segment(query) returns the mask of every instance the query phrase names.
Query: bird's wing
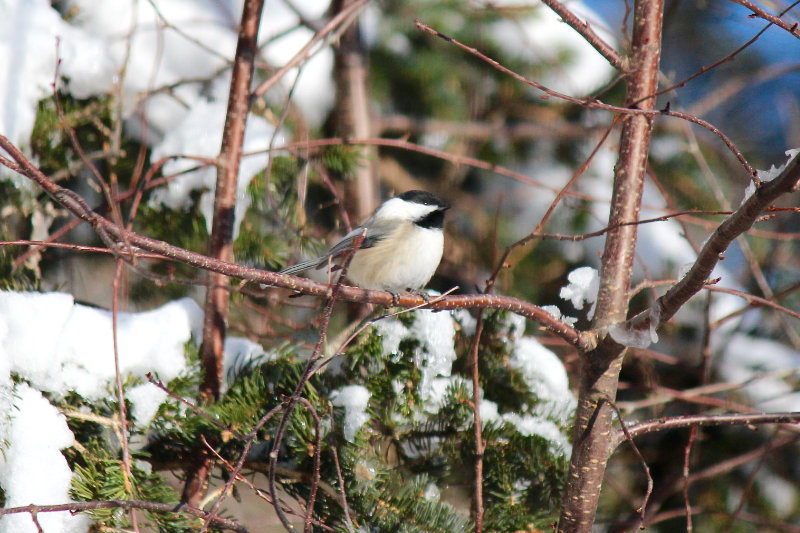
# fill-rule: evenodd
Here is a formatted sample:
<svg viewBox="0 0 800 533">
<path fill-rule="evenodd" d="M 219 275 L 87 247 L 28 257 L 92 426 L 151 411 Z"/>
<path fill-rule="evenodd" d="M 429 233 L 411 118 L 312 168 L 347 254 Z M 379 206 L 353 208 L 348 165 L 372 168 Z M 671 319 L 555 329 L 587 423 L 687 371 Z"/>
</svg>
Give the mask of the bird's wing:
<svg viewBox="0 0 800 533">
<path fill-rule="evenodd" d="M 386 234 L 385 228 L 365 225 L 356 228 L 350 232 L 331 248 L 328 253 L 324 256 L 325 258 L 333 256 L 334 257 L 347 253 L 352 249 L 354 241 L 364 235 L 364 239 L 358 248 L 362 249 L 369 248 L 378 243 Z M 367 229 L 365 234 L 365 227 Z"/>
<path fill-rule="evenodd" d="M 365 224 L 354 229 L 346 235 L 326 253 L 319 257 L 307 260 L 287 268 L 280 271 L 280 273 L 291 274 L 296 274 L 312 268 L 319 269 L 327 265 L 330 257 L 335 257 L 348 253 L 351 249 L 356 238 L 364 234 L 364 227 L 368 228 L 364 239 L 360 246 L 361 249 L 372 247 L 383 238 L 392 228 L 392 224 L 381 223 L 376 225 L 371 217 Z"/>
</svg>

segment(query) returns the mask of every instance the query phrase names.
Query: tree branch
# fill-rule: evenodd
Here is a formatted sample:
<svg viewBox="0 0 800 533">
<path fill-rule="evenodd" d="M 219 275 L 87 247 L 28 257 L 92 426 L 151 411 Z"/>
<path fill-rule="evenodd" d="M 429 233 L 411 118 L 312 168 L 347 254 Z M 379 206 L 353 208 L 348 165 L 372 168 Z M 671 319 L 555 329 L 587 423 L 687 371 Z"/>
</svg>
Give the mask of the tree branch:
<svg viewBox="0 0 800 533">
<path fill-rule="evenodd" d="M 785 413 L 778 413 L 756 414 L 744 413 L 713 415 L 691 415 L 667 418 L 661 418 L 629 426 L 628 431 L 633 438 L 649 433 L 674 429 L 695 427 L 749 425 L 754 426 L 764 424 L 792 424 L 800 422 L 800 412 L 789 412 Z M 625 441 L 626 437 L 620 432 L 615 438 L 615 446 Z"/>
<path fill-rule="evenodd" d="M 615 401 L 624 351 L 620 345 L 603 344 L 582 358 L 581 381 L 573 437 L 573 449 L 558 528 L 562 532 L 591 532 L 594 520 L 607 461 L 613 450 L 610 441 L 613 409 L 609 405 Z M 630 283 L 638 226 L 623 224 L 638 220 L 652 124 L 652 115 L 624 115 L 609 220 L 609 229 L 603 255 L 594 327 L 601 328 L 625 319 L 628 307 Z M 638 0 L 634 7 L 634 24 L 630 73 L 627 78 L 626 106 L 636 102 L 637 108 L 645 111 L 654 109 L 660 51 L 663 5 L 663 0 Z"/>
<path fill-rule="evenodd" d="M 561 17 L 563 21 L 573 28 L 577 32 L 615 68 L 624 74 L 627 71 L 625 58 L 618 53 L 614 48 L 593 31 L 589 23 L 579 18 L 562 3 L 557 0 L 542 0 L 542 3 L 546 5 L 553 11 Z"/>
<path fill-rule="evenodd" d="M 10 514 L 23 513 L 29 513 L 33 514 L 48 512 L 71 512 L 71 513 L 101 509 L 140 509 L 152 512 L 179 514 L 188 514 L 202 518 L 207 518 L 210 514 L 199 508 L 183 504 L 175 505 L 175 504 L 136 500 L 107 500 L 103 501 L 77 502 L 51 505 L 30 505 L 19 507 L 0 508 L 0 517 Z M 216 516 L 211 520 L 216 526 L 242 533 L 248 533 L 248 530 L 232 520 Z"/>
<path fill-rule="evenodd" d="M 223 261 L 184 249 L 159 240 L 137 234 L 120 227 L 90 209 L 82 197 L 52 181 L 34 165 L 5 137 L 0 134 L 0 147 L 7 151 L 14 160 L 23 175 L 34 181 L 58 203 L 89 224 L 99 233 L 120 241 L 125 237 L 132 246 L 205 270 L 219 273 L 235 278 L 273 287 L 279 287 L 314 296 L 327 297 L 332 289 L 329 285 L 294 276 L 256 269 Z M 594 333 L 580 331 L 557 319 L 539 307 L 523 300 L 508 296 L 488 294 L 478 294 L 449 296 L 428 305 L 420 296 L 408 294 L 399 296 L 396 306 L 407 308 L 418 306 L 436 310 L 493 308 L 506 310 L 536 321 L 569 343 L 584 351 L 590 350 L 596 346 L 596 337 Z M 376 304 L 386 306 L 393 305 L 393 295 L 387 292 L 342 286 L 338 296 L 338 300 Z"/>
</svg>

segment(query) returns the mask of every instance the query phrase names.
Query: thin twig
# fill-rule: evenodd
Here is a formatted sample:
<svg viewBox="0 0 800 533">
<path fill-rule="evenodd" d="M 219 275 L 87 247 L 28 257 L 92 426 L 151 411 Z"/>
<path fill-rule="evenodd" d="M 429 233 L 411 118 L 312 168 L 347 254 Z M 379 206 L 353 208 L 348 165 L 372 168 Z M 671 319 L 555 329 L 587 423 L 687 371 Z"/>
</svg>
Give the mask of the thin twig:
<svg viewBox="0 0 800 533">
<path fill-rule="evenodd" d="M 479 362 L 479 352 L 480 340 L 483 330 L 484 311 L 480 310 L 477 317 L 476 327 L 470 351 L 471 357 L 473 393 L 473 399 L 472 404 L 474 433 L 475 459 L 474 502 L 473 500 L 475 527 L 475 533 L 481 533 L 483 529 L 484 501 L 483 496 L 483 462 L 486 445 L 482 437 L 482 426 L 480 414 L 480 399 Z"/>
<path fill-rule="evenodd" d="M 635 438 L 648 433 L 680 428 L 719 426 L 756 426 L 766 424 L 797 424 L 800 420 L 800 412 L 785 412 L 781 413 L 755 414 L 746 413 L 738 414 L 700 415 L 691 415 L 656 419 L 630 426 L 629 432 Z M 616 441 L 620 441 L 619 435 Z"/>
<path fill-rule="evenodd" d="M 683 477 L 683 492 L 684 504 L 686 512 L 686 529 L 687 533 L 692 533 L 693 529 L 691 507 L 689 491 L 690 485 L 689 477 L 690 467 L 690 462 L 692 446 L 698 430 L 697 426 L 693 426 L 690 431 L 690 435 L 684 450 Z"/>
<path fill-rule="evenodd" d="M 647 480 L 647 488 L 641 504 L 637 511 L 640 516 L 639 528 L 644 529 L 644 524 L 646 516 L 648 502 L 652 494 L 654 484 L 649 467 L 644 457 L 635 442 L 616 403 L 609 398 L 604 399 L 615 412 L 626 442 L 628 442 L 641 464 Z"/>
<path fill-rule="evenodd" d="M 134 496 L 131 466 L 131 457 L 129 449 L 129 438 L 127 417 L 120 365 L 118 337 L 119 288 L 123 263 L 122 259 L 117 259 L 115 275 L 113 279 L 112 310 L 112 333 L 115 375 L 115 382 L 120 420 L 119 430 L 122 449 L 123 479 L 127 495 Z M 138 533 L 138 525 L 135 511 L 130 509 L 133 530 Z"/>
<path fill-rule="evenodd" d="M 141 249 L 160 254 L 198 268 L 222 273 L 228 276 L 270 286 L 281 287 L 311 295 L 326 296 L 331 292 L 331 286 L 295 276 L 265 271 L 221 261 L 174 246 L 168 243 L 127 231 L 111 222 L 90 209 L 83 198 L 75 193 L 56 184 L 31 163 L 6 137 L 0 135 L 0 147 L 7 151 L 17 163 L 25 176 L 34 181 L 58 203 L 89 224 L 97 231 L 116 238 L 125 235 L 131 244 Z M 468 308 L 492 308 L 503 309 L 535 320 L 570 343 L 588 350 L 596 344 L 596 334 L 580 332 L 568 324 L 556 319 L 539 307 L 520 299 L 501 295 L 487 294 L 451 295 L 428 306 L 433 310 Z M 394 303 L 401 307 L 410 307 L 427 304 L 422 297 L 415 295 L 402 295 L 396 300 L 391 293 L 343 286 L 338 289 L 339 299 L 387 306 Z"/>
<path fill-rule="evenodd" d="M 68 512 L 73 513 L 103 509 L 140 509 L 151 512 L 170 514 L 189 514 L 203 519 L 209 514 L 201 509 L 184 504 L 177 505 L 170 503 L 136 500 L 105 500 L 103 501 L 77 502 L 49 505 L 29 505 L 25 506 L 0 508 L 0 517 L 11 514 L 22 513 Z M 242 533 L 248 533 L 248 530 L 232 520 L 220 517 L 215 517 L 214 522 L 216 526 Z"/>
<path fill-rule="evenodd" d="M 237 438 L 244 440 L 249 436 L 241 433 L 234 429 L 231 425 L 225 424 L 215 417 L 209 414 L 193 403 L 185 399 L 168 388 L 160 379 L 156 379 L 152 373 L 149 372 L 145 374 L 150 383 L 151 383 L 175 399 L 187 406 L 197 415 L 203 417 L 221 430 L 229 432 Z"/>
<path fill-rule="evenodd" d="M 754 181 L 758 180 L 757 173 L 747 161 L 741 152 L 730 139 L 721 130 L 704 120 L 686 113 L 671 111 L 668 107 L 662 110 L 648 109 L 641 109 L 637 107 L 621 107 L 603 103 L 595 99 L 587 98 L 576 98 L 549 88 L 535 81 L 515 72 L 474 48 L 464 44 L 455 39 L 444 34 L 423 23 L 417 19 L 415 23 L 419 29 L 453 44 L 465 51 L 487 63 L 497 70 L 520 82 L 542 91 L 545 99 L 552 97 L 586 108 L 600 109 L 616 113 L 631 115 L 642 115 L 652 117 L 663 115 L 675 117 L 692 122 L 708 130 L 721 139 L 724 143 L 733 153 Z M 631 101 L 641 103 L 642 98 L 653 98 L 654 90 L 646 96 L 640 96 Z"/>
<path fill-rule="evenodd" d="M 355 529 L 350 515 L 350 511 L 346 496 L 345 485 L 340 464 L 337 450 L 335 446 L 330 446 L 333 457 L 335 468 L 336 466 L 337 477 L 339 484 L 341 501 L 343 508 L 345 523 L 349 533 L 355 533 Z M 332 417 L 332 410 L 331 412 L 331 419 Z"/>
<path fill-rule="evenodd" d="M 253 92 L 253 97 L 261 97 L 283 78 L 286 73 L 308 57 L 312 49 L 328 35 L 344 25 L 348 24 L 370 0 L 357 0 L 341 11 L 313 36 L 311 40 L 290 60 L 267 80 L 261 83 Z"/>
<path fill-rule="evenodd" d="M 333 309 L 342 286 L 342 282 L 345 278 L 351 261 L 356 252 L 360 247 L 366 235 L 366 229 L 363 234 L 354 239 L 352 246 L 344 261 L 337 280 L 330 292 L 323 313 L 317 342 L 292 396 L 288 398 L 284 405 L 284 412 L 277 430 L 273 438 L 269 464 L 269 490 L 274 502 L 274 508 L 281 522 L 288 531 L 294 531 L 294 527 L 289 521 L 278 504 L 278 498 L 276 482 L 276 470 L 278 455 L 283 438 L 295 405 L 301 396 L 302 390 L 313 373 L 317 362 L 321 356 L 322 348 L 325 341 Z"/>
</svg>

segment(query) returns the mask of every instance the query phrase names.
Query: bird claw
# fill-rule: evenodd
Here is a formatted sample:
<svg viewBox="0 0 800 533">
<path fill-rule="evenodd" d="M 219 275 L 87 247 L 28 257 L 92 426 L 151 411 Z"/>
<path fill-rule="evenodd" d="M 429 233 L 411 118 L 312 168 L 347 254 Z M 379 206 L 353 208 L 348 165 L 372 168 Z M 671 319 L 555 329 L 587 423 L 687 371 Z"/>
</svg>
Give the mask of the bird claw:
<svg viewBox="0 0 800 533">
<path fill-rule="evenodd" d="M 395 307 L 399 306 L 399 300 L 400 296 L 399 293 L 389 289 L 387 289 L 387 293 L 388 291 L 392 296 L 392 305 Z"/>
<path fill-rule="evenodd" d="M 420 297 L 424 300 L 426 304 L 431 302 L 430 296 L 427 292 L 422 289 L 407 289 L 408 292 L 412 294 L 416 295 Z"/>
</svg>

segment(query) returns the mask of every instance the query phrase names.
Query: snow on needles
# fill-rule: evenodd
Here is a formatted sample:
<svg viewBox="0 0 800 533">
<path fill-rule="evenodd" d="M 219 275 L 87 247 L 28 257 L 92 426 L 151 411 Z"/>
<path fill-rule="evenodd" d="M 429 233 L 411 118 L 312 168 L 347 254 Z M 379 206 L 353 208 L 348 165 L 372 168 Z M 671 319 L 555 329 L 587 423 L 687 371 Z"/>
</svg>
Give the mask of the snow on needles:
<svg viewBox="0 0 800 533">
<path fill-rule="evenodd" d="M 591 305 L 586 317 L 590 320 L 593 318 L 595 309 L 596 301 L 599 289 L 599 275 L 597 270 L 591 267 L 580 267 L 570 272 L 567 277 L 569 284 L 561 289 L 559 295 L 562 299 L 570 301 L 576 309 L 581 310 L 587 303 Z"/>
<path fill-rule="evenodd" d="M 111 311 L 75 304 L 71 295 L 59 293 L 28 293 L 0 292 L 0 358 L 10 362 L 10 371 L 27 379 L 35 388 L 60 396 L 72 390 L 91 402 L 107 396 L 108 385 L 115 377 Z M 154 310 L 140 313 L 118 313 L 118 339 L 120 371 L 125 375 L 143 376 L 151 371 L 164 380 L 171 380 L 185 370 L 184 345 L 202 325 L 202 312 L 195 302 L 185 297 Z"/>
<path fill-rule="evenodd" d="M 482 423 L 504 422 L 512 424 L 520 434 L 527 436 L 537 436 L 547 441 L 552 454 L 570 457 L 572 449 L 569 439 L 562 427 L 568 426 L 576 406 L 576 400 L 569 388 L 568 376 L 560 359 L 551 351 L 540 344 L 535 338 L 523 335 L 525 322 L 524 318 L 513 315 L 508 319 L 511 325 L 511 340 L 513 349 L 509 365 L 520 371 L 526 383 L 539 401 L 533 406 L 524 406 L 520 412 L 499 413 L 497 404 L 489 400 L 482 399 L 479 406 Z"/>
<path fill-rule="evenodd" d="M 347 441 L 352 442 L 358 432 L 369 419 L 366 409 L 372 394 L 362 385 L 348 385 L 336 391 L 333 391 L 330 396 L 332 404 L 339 407 L 344 407 L 345 411 L 344 428 L 344 436 Z"/>
<path fill-rule="evenodd" d="M 63 416 L 42 394 L 41 390 L 58 399 L 74 391 L 90 402 L 100 401 L 110 396 L 115 376 L 111 312 L 78 304 L 68 294 L 0 291 L 0 486 L 5 494 L 5 506 L 68 503 L 72 474 L 60 450 L 73 444 L 74 438 Z M 202 311 L 194 301 L 184 298 L 150 311 L 135 313 L 118 313 L 118 350 L 123 381 L 129 376 L 141 378 L 148 372 L 153 372 L 162 380 L 169 381 L 187 370 L 184 345 L 192 339 L 198 340 L 202 323 Z M 125 396 L 130 403 L 133 421 L 139 429 L 148 426 L 167 394 L 149 382 L 126 389 Z M 37 517 L 47 533 L 83 533 L 90 527 L 88 518 L 67 513 L 43 513 Z M 225 369 L 265 356 L 263 348 L 246 339 L 228 337 L 225 347 Z M 0 518 L 0 533 L 36 532 L 36 528 L 28 514 L 15 514 Z M 15 384 L 11 374 L 26 381 Z"/>
<path fill-rule="evenodd" d="M 220 149 L 227 106 L 223 97 L 215 101 L 200 100 L 177 126 L 166 134 L 163 140 L 153 149 L 151 157 L 152 162 L 179 154 L 209 158 L 215 158 Z M 206 166 L 197 170 L 188 170 L 200 166 L 196 160 L 185 158 L 176 158 L 165 163 L 162 170 L 165 175 L 175 175 L 185 172 L 179 179 L 170 181 L 167 185 L 154 191 L 149 201 L 150 206 L 157 206 L 162 203 L 174 210 L 185 208 L 191 203 L 191 191 L 201 190 L 200 209 L 205 218 L 207 229 L 210 234 L 213 217 L 213 208 L 217 169 L 213 166 Z M 239 226 L 250 204 L 250 197 L 245 192 L 252 177 L 266 166 L 267 157 L 262 153 L 257 155 L 245 157 L 240 162 L 235 209 L 234 238 L 238 235 Z M 247 120 L 243 149 L 244 153 L 263 151 L 268 147 L 275 130 L 264 118 L 252 116 Z M 276 143 L 283 144 L 283 138 L 280 134 Z"/>
<path fill-rule="evenodd" d="M 59 73 L 73 80 L 71 87 L 72 94 L 79 99 L 104 93 L 111 89 L 114 71 L 112 63 L 107 56 L 102 40 L 66 23 L 51 5 L 49 0 L 0 0 L 0 103 L 0 132 L 16 145 L 24 148 L 28 145 L 33 128 L 39 101 L 52 93 L 52 84 L 56 73 L 57 37 L 59 41 L 58 54 L 62 60 Z M 4 170 L 0 172 L 0 179 L 10 177 L 17 187 L 28 190 L 32 186 L 30 180 Z"/>
<path fill-rule="evenodd" d="M 576 405 L 576 401 L 570 390 L 566 370 L 558 357 L 532 337 L 524 336 L 525 318 L 517 315 L 510 315 L 506 322 L 507 335 L 511 348 L 510 367 L 519 371 L 531 391 L 539 399 L 535 406 L 524 406 L 520 412 L 499 414 L 497 403 L 482 398 L 479 409 L 483 423 L 511 423 L 521 435 L 540 437 L 547 441 L 551 452 L 556 455 L 571 455 L 571 445 L 562 428 L 568 426 Z M 456 316 L 462 323 L 463 313 L 432 312 L 427 310 L 415 312 L 413 322 L 409 328 L 396 319 L 381 320 L 375 324 L 375 329 L 381 337 L 384 354 L 393 357 L 399 357 L 399 346 L 402 340 L 409 338 L 417 339 L 420 344 L 414 355 L 415 361 L 423 376 L 419 386 L 419 393 L 422 400 L 417 416 L 433 415 L 444 405 L 448 389 L 458 384 L 471 391 L 472 383 L 459 376 L 451 376 L 452 364 L 455 358 L 454 340 L 455 332 L 453 325 Z"/>
<path fill-rule="evenodd" d="M 5 493 L 5 506 L 12 507 L 34 504 L 62 504 L 70 501 L 69 492 L 73 474 L 60 450 L 73 444 L 74 436 L 67 426 L 65 417 L 36 390 L 23 383 L 14 388 L 15 404 L 11 412 L 5 411 L 0 416 L 9 418 L 0 421 L 1 436 L 8 444 L 0 453 L 0 485 Z M 82 533 L 88 530 L 90 519 L 84 515 L 73 515 L 68 512 L 40 513 L 37 517 L 43 531 L 63 533 Z M 0 519 L 0 533 L 35 533 L 38 529 L 27 513 L 5 515 Z"/>
<path fill-rule="evenodd" d="M 383 338 L 384 353 L 393 355 L 397 353 L 401 341 L 406 338 L 419 339 L 420 345 L 415 352 L 415 363 L 422 373 L 422 377 L 419 387 L 419 394 L 424 401 L 431 397 L 433 381 L 437 376 L 447 377 L 451 375 L 452 364 L 456 357 L 454 346 L 455 328 L 453 317 L 450 313 L 438 313 L 428 310 L 420 310 L 414 313 L 414 321 L 409 329 L 396 319 L 383 320 L 376 323 L 376 330 Z"/>
</svg>

